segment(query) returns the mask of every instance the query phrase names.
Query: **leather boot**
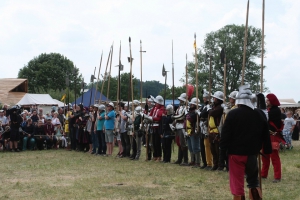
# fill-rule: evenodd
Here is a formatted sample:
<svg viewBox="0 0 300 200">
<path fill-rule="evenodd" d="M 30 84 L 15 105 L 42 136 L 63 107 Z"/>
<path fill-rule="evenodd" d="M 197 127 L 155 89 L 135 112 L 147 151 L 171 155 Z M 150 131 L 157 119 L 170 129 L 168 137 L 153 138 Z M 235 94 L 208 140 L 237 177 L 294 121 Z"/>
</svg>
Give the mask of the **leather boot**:
<svg viewBox="0 0 300 200">
<path fill-rule="evenodd" d="M 137 151 L 137 153 L 135 159 L 135 160 L 139 160 L 140 155 L 140 151 Z"/>
<path fill-rule="evenodd" d="M 249 188 L 249 196 L 250 200 L 262 200 L 262 195 L 261 191 L 259 187 L 255 188 Z"/>
<path fill-rule="evenodd" d="M 183 156 L 182 151 L 180 147 L 178 147 L 178 157 L 177 161 L 176 161 L 172 164 L 181 164 L 182 162 Z"/>
<path fill-rule="evenodd" d="M 245 200 L 245 196 L 238 195 L 234 195 L 233 198 L 233 200 Z"/>
<path fill-rule="evenodd" d="M 185 148 L 181 148 L 184 150 L 182 150 L 183 158 L 184 161 L 182 162 L 187 163 L 188 163 L 188 150 L 186 146 Z"/>
</svg>

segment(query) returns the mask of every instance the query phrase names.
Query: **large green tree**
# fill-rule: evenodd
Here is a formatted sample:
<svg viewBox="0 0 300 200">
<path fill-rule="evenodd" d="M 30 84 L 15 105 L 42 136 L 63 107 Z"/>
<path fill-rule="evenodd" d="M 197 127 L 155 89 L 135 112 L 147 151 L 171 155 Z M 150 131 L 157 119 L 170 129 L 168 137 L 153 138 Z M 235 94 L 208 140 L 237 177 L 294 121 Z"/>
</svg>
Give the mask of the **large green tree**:
<svg viewBox="0 0 300 200">
<path fill-rule="evenodd" d="M 226 73 L 226 94 L 234 90 L 237 90 L 241 82 L 242 74 L 243 49 L 244 43 L 244 36 L 245 26 L 232 25 L 228 25 L 216 31 L 208 33 L 205 38 L 203 46 L 197 49 L 198 71 L 199 94 L 201 97 L 201 92 L 203 88 L 208 90 L 209 86 L 209 64 L 211 58 L 212 70 L 212 92 L 218 90 L 223 91 L 224 81 L 224 65 L 221 63 L 220 56 L 221 49 L 225 47 L 227 68 Z M 261 29 L 250 26 L 248 28 L 248 39 L 246 49 L 245 82 L 250 84 L 252 91 L 258 91 L 260 87 L 260 64 L 256 63 L 257 59 L 261 57 Z M 195 84 L 195 68 L 194 61 L 188 63 L 188 69 L 189 83 Z M 185 78 L 183 78 L 181 82 L 185 82 Z"/>
<path fill-rule="evenodd" d="M 61 92 L 68 88 L 66 78 L 69 78 L 69 84 L 70 92 L 74 92 L 76 87 L 76 93 L 79 95 L 82 76 L 79 72 L 79 69 L 75 67 L 73 62 L 64 56 L 58 53 L 48 53 L 50 54 L 43 53 L 29 61 L 27 65 L 20 69 L 18 74 L 18 78 L 24 78 L 28 79 L 28 88 L 29 92 L 34 93 L 52 93 L 58 96 L 64 92 Z"/>
</svg>

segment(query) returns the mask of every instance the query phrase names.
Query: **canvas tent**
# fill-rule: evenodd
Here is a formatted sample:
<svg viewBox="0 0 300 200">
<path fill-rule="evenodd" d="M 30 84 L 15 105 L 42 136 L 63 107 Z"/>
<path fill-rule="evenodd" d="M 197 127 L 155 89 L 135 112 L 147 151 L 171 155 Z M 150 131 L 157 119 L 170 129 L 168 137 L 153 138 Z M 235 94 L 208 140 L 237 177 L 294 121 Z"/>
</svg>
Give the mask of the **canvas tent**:
<svg viewBox="0 0 300 200">
<path fill-rule="evenodd" d="M 39 105 L 56 106 L 58 105 L 57 101 L 56 103 L 49 94 L 32 94 L 26 93 L 23 98 L 16 104 L 19 105 L 24 106 Z"/>
<path fill-rule="evenodd" d="M 92 92 L 91 102 L 91 106 L 92 105 L 99 102 L 100 98 L 100 93 L 101 95 L 100 91 L 97 91 L 96 98 L 95 97 L 95 101 L 94 103 L 95 92 L 96 94 L 96 90 L 94 87 L 92 91 L 92 89 L 90 89 L 86 92 L 83 95 L 83 104 L 86 108 L 87 107 L 90 105 L 90 97 Z M 101 102 L 105 102 L 105 101 L 109 102 L 110 101 L 107 97 L 102 94 L 101 99 L 100 103 Z M 81 104 L 82 102 L 82 96 L 81 96 L 76 99 L 76 105 L 77 104 Z M 73 103 L 72 101 L 72 105 L 75 104 L 75 100 Z"/>
</svg>

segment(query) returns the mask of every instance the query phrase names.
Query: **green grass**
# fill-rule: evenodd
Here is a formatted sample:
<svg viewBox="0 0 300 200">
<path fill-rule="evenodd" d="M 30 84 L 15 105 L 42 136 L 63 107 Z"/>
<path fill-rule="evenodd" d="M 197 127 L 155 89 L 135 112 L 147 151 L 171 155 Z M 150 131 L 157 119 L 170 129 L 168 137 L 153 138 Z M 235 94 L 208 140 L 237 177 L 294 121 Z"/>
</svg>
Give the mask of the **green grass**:
<svg viewBox="0 0 300 200">
<path fill-rule="evenodd" d="M 60 150 L 46 150 L 44 151 L 29 151 L 18 153 L 7 153 L 0 152 L 0 199 L 110 199 L 233 199 L 229 190 L 228 174 L 225 172 L 213 172 L 170 164 L 166 164 L 144 161 L 145 157 L 145 151 L 139 161 L 131 161 L 125 158 L 95 156 L 88 154 L 79 152 Z M 273 177 L 273 167 L 270 168 L 269 177 L 267 180 L 263 180 L 263 189 L 264 199 L 278 200 L 287 199 L 300 199 L 300 191 L 299 187 L 300 181 L 300 142 L 293 141 L 294 149 L 280 154 L 282 165 L 282 181 L 276 184 L 272 183 Z M 177 153 L 173 153 L 173 159 L 174 161 Z M 248 195 L 248 191 L 245 187 L 246 195 Z M 114 154 L 118 153 L 116 148 Z"/>
</svg>

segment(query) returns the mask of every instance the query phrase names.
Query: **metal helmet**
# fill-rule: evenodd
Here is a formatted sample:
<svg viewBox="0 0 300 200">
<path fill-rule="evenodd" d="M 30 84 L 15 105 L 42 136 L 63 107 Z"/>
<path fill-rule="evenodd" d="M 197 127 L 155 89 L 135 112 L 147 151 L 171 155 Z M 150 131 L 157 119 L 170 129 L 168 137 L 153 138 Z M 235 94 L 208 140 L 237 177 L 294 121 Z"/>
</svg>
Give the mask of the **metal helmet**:
<svg viewBox="0 0 300 200">
<path fill-rule="evenodd" d="M 202 90 L 203 98 L 208 98 L 209 96 L 209 92 L 205 89 Z"/>
<path fill-rule="evenodd" d="M 173 106 L 169 104 L 169 105 L 166 106 L 167 115 L 170 115 L 174 113 L 174 111 Z"/>
<path fill-rule="evenodd" d="M 189 103 L 190 104 L 197 105 L 197 98 L 195 96 L 194 99 L 193 97 Z M 198 98 L 198 106 L 200 104 L 200 100 Z"/>
<path fill-rule="evenodd" d="M 137 100 L 133 100 L 133 104 L 134 106 L 138 106 L 142 103 Z"/>
<path fill-rule="evenodd" d="M 156 104 L 154 102 L 154 100 L 155 98 L 151 95 L 149 95 L 147 99 L 148 102 L 152 105 Z"/>
<path fill-rule="evenodd" d="M 178 98 L 178 100 L 184 101 L 185 103 L 186 99 L 186 93 L 182 93 Z"/>
<path fill-rule="evenodd" d="M 105 105 L 101 104 L 98 106 L 98 108 L 100 111 L 105 110 Z"/>
<path fill-rule="evenodd" d="M 236 95 L 238 94 L 238 91 L 234 91 L 230 93 L 229 98 L 236 99 Z"/>
<path fill-rule="evenodd" d="M 135 115 L 140 115 L 142 110 L 141 106 L 137 106 L 135 109 Z"/>
<path fill-rule="evenodd" d="M 99 104 L 94 104 L 93 106 L 98 108 L 99 106 Z"/>
<path fill-rule="evenodd" d="M 124 106 L 124 107 L 131 107 L 132 105 L 131 101 L 130 103 L 129 101 L 129 106 L 128 106 L 128 102 L 126 102 Z"/>
<path fill-rule="evenodd" d="M 155 99 L 154 102 L 161 105 L 164 105 L 164 100 L 162 96 L 158 95 Z"/>
<path fill-rule="evenodd" d="M 218 99 L 222 101 L 224 101 L 224 93 L 220 91 L 217 91 L 211 96 Z"/>
</svg>

